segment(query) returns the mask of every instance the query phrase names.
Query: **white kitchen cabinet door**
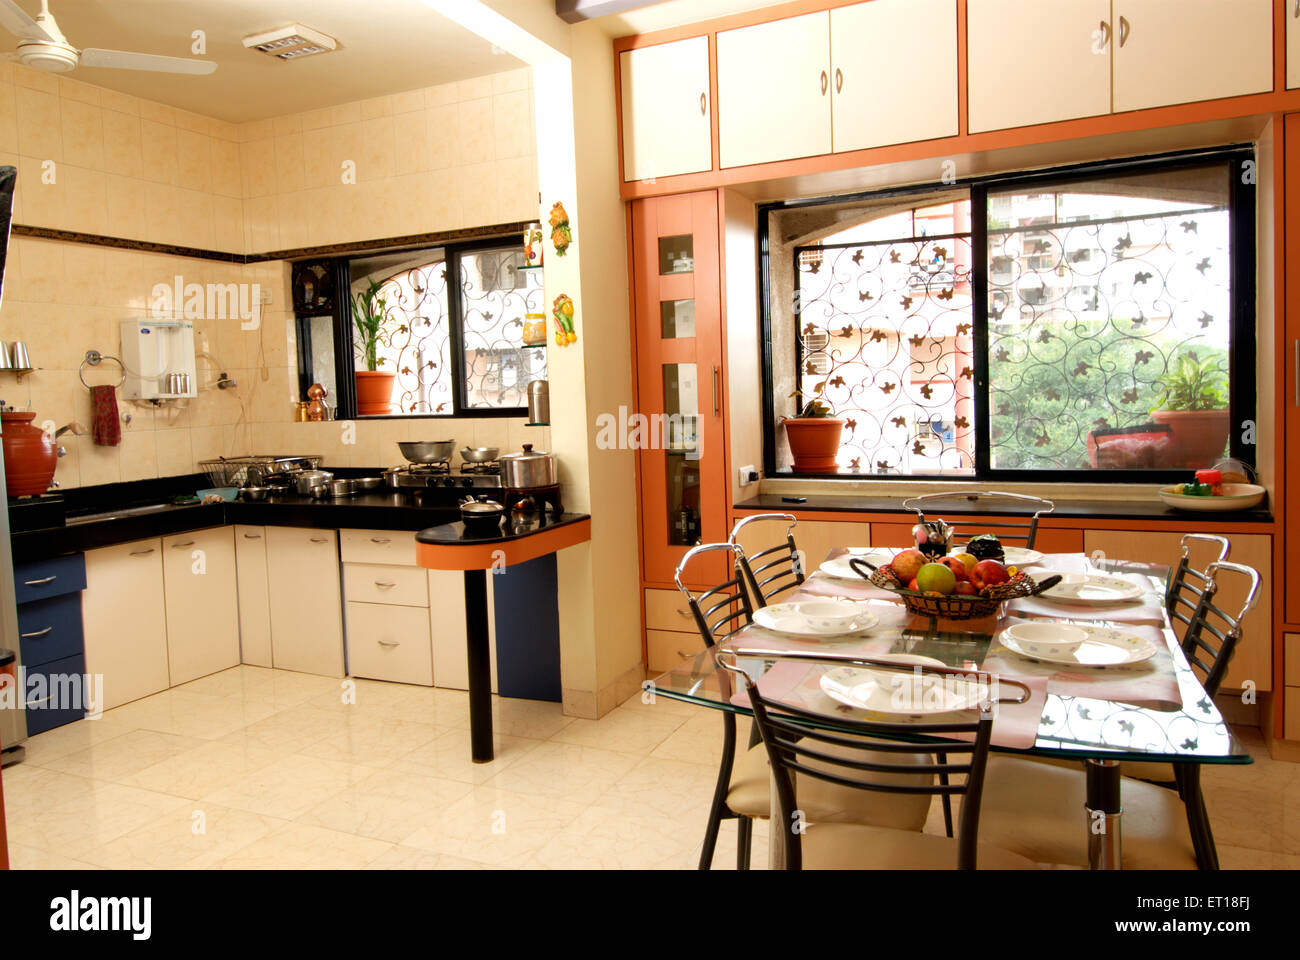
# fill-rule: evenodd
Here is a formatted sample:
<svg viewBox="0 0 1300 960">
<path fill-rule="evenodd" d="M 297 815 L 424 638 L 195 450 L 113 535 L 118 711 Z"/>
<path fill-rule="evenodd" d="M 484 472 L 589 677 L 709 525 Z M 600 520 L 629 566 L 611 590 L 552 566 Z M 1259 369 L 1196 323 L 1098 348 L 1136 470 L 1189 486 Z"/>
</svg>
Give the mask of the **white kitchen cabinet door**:
<svg viewBox="0 0 1300 960">
<path fill-rule="evenodd" d="M 82 608 L 86 667 L 88 674 L 103 676 L 102 709 L 108 709 L 165 690 L 169 685 L 168 656 L 161 540 L 152 539 L 90 550 L 85 555 L 87 585 L 82 597 Z"/>
<path fill-rule="evenodd" d="M 1286 87 L 1291 90 L 1300 86 L 1300 0 L 1286 0 L 1285 14 L 1286 20 Z"/>
<path fill-rule="evenodd" d="M 273 667 L 333 677 L 344 676 L 344 656 L 339 562 L 336 531 L 287 527 L 266 527 Z"/>
<path fill-rule="evenodd" d="M 833 148 L 837 152 L 958 135 L 957 17 L 956 0 L 874 0 L 864 3 L 830 10 L 832 85 Z"/>
<path fill-rule="evenodd" d="M 434 686 L 456 689 L 468 689 L 468 673 L 463 572 L 428 570 L 428 577 L 430 634 L 432 643 Z M 493 603 L 494 577 L 489 573 L 487 577 L 487 592 L 492 692 L 497 692 L 497 671 Z"/>
<path fill-rule="evenodd" d="M 620 63 L 624 180 L 630 181 L 712 170 L 712 149 L 708 37 L 703 36 L 621 52 Z"/>
<path fill-rule="evenodd" d="M 347 633 L 348 667 L 350 676 L 427 686 L 433 686 L 433 672 L 430 637 L 431 624 L 428 611 L 422 607 L 347 601 Z"/>
<path fill-rule="evenodd" d="M 825 11 L 717 33 L 719 159 L 724 168 L 831 153 L 830 40 L 829 14 Z"/>
<path fill-rule="evenodd" d="M 1114 0 L 1113 109 L 1118 112 L 1271 91 L 1273 87 L 1273 0 Z"/>
<path fill-rule="evenodd" d="M 968 129 L 972 133 L 1106 114 L 1110 111 L 1111 59 L 1114 40 L 1111 24 L 1111 0 L 968 0 L 967 27 L 968 51 Z"/>
<path fill-rule="evenodd" d="M 163 537 L 162 544 L 170 679 L 173 686 L 239 665 L 240 660 L 238 602 L 233 529 L 228 526 Z"/>
<path fill-rule="evenodd" d="M 265 527 L 238 525 L 234 528 L 240 633 L 240 661 L 245 664 L 264 667 L 272 667 L 272 655 L 269 588 L 267 574 L 266 540 Z"/>
</svg>

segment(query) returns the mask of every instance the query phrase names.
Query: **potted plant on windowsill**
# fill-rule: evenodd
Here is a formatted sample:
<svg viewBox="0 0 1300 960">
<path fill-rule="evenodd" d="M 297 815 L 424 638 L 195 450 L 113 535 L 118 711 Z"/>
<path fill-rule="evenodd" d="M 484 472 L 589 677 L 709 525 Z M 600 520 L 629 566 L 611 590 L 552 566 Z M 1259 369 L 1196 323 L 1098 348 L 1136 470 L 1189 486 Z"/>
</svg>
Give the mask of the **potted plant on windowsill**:
<svg viewBox="0 0 1300 960">
<path fill-rule="evenodd" d="M 833 473 L 838 471 L 837 457 L 844 420 L 833 417 L 831 409 L 823 400 L 815 398 L 804 403 L 802 392 L 797 390 L 789 396 L 799 399 L 802 404 L 798 417 L 783 418 L 782 423 L 785 429 L 793 460 L 792 470 L 796 473 Z M 818 385 L 815 391 L 819 395 L 824 385 Z"/>
<path fill-rule="evenodd" d="M 396 373 L 376 369 L 386 360 L 378 355 L 378 346 L 387 326 L 386 298 L 380 295 L 381 283 L 371 278 L 368 288 L 353 295 L 353 323 L 358 335 L 357 347 L 366 370 L 356 370 L 355 375 L 358 415 L 385 415 L 391 413 L 393 386 Z"/>
<path fill-rule="evenodd" d="M 1212 357 L 1202 360 L 1192 351 L 1179 356 L 1167 371 L 1161 382 L 1162 394 L 1150 417 L 1157 423 L 1169 425 L 1172 432 L 1172 447 L 1177 452 L 1178 466 L 1193 468 L 1207 467 L 1221 457 L 1227 444 L 1230 427 L 1226 376 Z"/>
</svg>

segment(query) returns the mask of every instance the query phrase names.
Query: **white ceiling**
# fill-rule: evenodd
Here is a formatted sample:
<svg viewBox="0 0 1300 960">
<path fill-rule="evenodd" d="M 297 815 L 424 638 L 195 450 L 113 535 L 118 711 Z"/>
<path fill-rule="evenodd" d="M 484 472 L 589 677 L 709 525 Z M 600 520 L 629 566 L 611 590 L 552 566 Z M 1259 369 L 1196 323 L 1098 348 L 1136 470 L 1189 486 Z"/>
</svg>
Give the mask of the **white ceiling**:
<svg viewBox="0 0 1300 960">
<path fill-rule="evenodd" d="M 767 7 L 786 2 L 788 0 L 664 0 L 651 5 L 619 14 L 612 14 L 595 18 L 591 22 L 598 23 L 608 35 L 614 38 L 667 29 Z"/>
<path fill-rule="evenodd" d="M 50 10 L 70 43 L 79 48 L 92 47 L 191 57 L 192 32 L 200 28 L 206 32 L 207 51 L 203 58 L 220 64 L 215 74 L 195 77 L 123 70 L 79 67 L 68 77 L 232 122 L 255 120 L 520 68 L 523 64 L 416 0 L 73 0 L 50 0 Z M 295 22 L 327 34 L 339 42 L 337 51 L 284 62 L 241 46 L 242 37 Z M 15 49 L 17 40 L 0 28 L 0 53 Z M 40 0 L 15 0 L 31 16 L 40 11 Z"/>
</svg>

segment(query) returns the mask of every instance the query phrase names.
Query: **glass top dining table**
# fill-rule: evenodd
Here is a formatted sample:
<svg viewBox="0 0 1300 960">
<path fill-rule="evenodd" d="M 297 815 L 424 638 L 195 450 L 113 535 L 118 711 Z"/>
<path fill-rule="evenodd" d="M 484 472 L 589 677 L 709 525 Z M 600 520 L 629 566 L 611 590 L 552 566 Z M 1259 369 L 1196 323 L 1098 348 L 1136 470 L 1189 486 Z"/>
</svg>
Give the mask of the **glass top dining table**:
<svg viewBox="0 0 1300 960">
<path fill-rule="evenodd" d="M 1166 620 L 1164 630 L 1181 704 L 1146 705 L 1047 692 L 1033 745 L 1020 748 L 993 743 L 994 751 L 1086 760 L 1090 758 L 1117 761 L 1226 763 L 1248 764 L 1252 761 L 1193 672 Z M 734 683 L 715 660 L 717 649 L 701 651 L 644 684 L 655 695 L 747 716 L 753 715 L 748 706 L 733 701 Z M 957 670 L 979 671 L 994 641 L 993 634 L 963 631 L 954 621 L 945 622 L 943 630 L 915 626 L 915 620 L 907 626 L 885 627 L 882 631 L 891 641 L 889 653 L 930 656 Z M 763 644 L 755 641 L 755 628 L 745 628 L 732 635 L 720 648 L 739 654 L 738 663 L 756 683 L 778 660 L 742 654 Z M 1148 581 L 1153 595 L 1163 596 L 1170 569 L 1162 565 L 1105 560 L 1089 562 L 1098 572 L 1136 574 Z M 842 729 L 834 713 L 828 713 L 820 727 L 830 730 Z M 809 662 L 809 672 L 824 672 L 829 665 Z"/>
<path fill-rule="evenodd" d="M 992 751 L 1080 761 L 1088 775 L 1088 790 L 1118 797 L 1122 762 L 1249 764 L 1252 760 L 1189 665 L 1162 607 L 1171 568 L 1163 565 L 1079 557 L 1089 573 L 1122 575 L 1145 588 L 1145 600 L 1161 621 L 1147 626 L 1161 635 L 1168 652 L 1159 651 L 1167 691 L 1154 702 L 1115 698 L 1116 685 L 1109 686 L 1110 699 L 1063 691 L 1072 685 L 1041 682 L 1036 732 L 1032 730 L 1033 715 L 1017 744 L 999 743 L 995 718 Z M 727 651 L 755 683 L 778 667 L 788 672 L 781 682 L 782 689 L 816 689 L 819 676 L 835 668 L 836 644 L 814 644 L 803 651 L 786 648 L 764 655 L 772 635 L 753 624 L 736 631 L 716 648 L 698 652 L 643 685 L 647 695 L 660 696 L 742 716 L 753 716 L 744 696 L 736 697 L 733 679 L 714 659 L 720 651 Z M 995 635 L 1019 614 L 1007 612 L 994 628 L 988 622 L 937 621 L 926 617 L 885 618 L 871 632 L 875 650 L 891 655 L 917 655 L 934 658 L 950 668 L 972 673 L 996 670 L 1007 663 Z M 1089 841 L 1089 859 L 1094 869 L 1119 868 L 1119 809 L 1105 811 L 1114 825 L 1109 844 Z M 897 722 L 900 718 L 849 711 L 828 699 L 817 720 L 804 721 L 818 729 L 846 732 L 843 718 L 862 717 Z M 1025 614 L 1027 618 L 1122 628 L 1136 625 L 1096 619 L 1073 621 L 1064 615 L 1053 618 Z M 920 733 L 912 739 L 919 743 L 936 742 Z M 1094 668 L 1093 678 L 1106 673 L 1110 668 Z M 817 660 L 799 661 L 800 653 Z"/>
</svg>

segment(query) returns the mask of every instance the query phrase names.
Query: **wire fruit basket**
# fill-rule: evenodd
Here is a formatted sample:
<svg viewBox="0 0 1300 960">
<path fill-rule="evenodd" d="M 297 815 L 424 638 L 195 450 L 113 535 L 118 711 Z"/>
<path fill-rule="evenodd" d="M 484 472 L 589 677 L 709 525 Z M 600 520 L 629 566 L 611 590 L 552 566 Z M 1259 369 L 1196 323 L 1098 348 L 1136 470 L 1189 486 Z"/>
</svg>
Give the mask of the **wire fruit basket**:
<svg viewBox="0 0 1300 960">
<path fill-rule="evenodd" d="M 1022 571 L 1016 573 L 1008 582 L 984 587 L 978 595 L 936 595 L 907 590 L 895 573 L 882 567 L 874 570 L 867 578 L 872 584 L 897 594 L 911 613 L 933 617 L 960 620 L 994 615 L 1004 601 L 1035 595 L 1055 585 L 1061 579 L 1058 574 L 1038 582 Z"/>
<path fill-rule="evenodd" d="M 212 487 L 238 487 L 244 485 L 251 467 L 257 467 L 265 477 L 298 469 L 315 469 L 319 466 L 321 458 L 317 456 L 287 457 L 264 455 L 247 456 L 227 458 L 223 457 L 198 461 L 197 466 L 204 471 Z"/>
</svg>

